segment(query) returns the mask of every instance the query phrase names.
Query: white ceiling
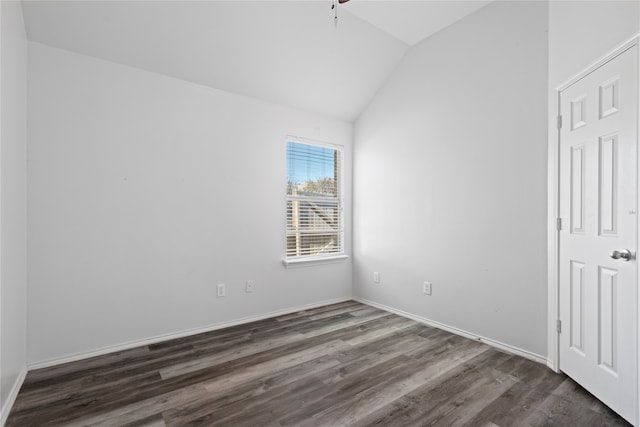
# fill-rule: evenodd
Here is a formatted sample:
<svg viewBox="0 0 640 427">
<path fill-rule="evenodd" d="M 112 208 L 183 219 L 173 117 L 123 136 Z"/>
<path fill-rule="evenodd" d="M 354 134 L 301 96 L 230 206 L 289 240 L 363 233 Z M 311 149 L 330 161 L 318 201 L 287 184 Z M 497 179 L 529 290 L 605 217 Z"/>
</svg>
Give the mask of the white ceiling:
<svg viewBox="0 0 640 427">
<path fill-rule="evenodd" d="M 439 1 L 399 0 L 392 1 L 372 0 L 354 0 L 343 5 L 345 10 L 372 24 L 393 36 L 412 46 L 424 39 L 488 4 L 491 0 L 479 0 L 463 1 L 459 0 Z"/>
<path fill-rule="evenodd" d="M 22 0 L 27 34 L 30 40 L 267 101 L 349 121 L 355 120 L 403 57 L 410 45 L 485 5 L 487 1 L 377 1 L 355 0 L 339 6 L 339 25 L 335 30 L 330 0 L 315 1 L 39 1 Z"/>
</svg>

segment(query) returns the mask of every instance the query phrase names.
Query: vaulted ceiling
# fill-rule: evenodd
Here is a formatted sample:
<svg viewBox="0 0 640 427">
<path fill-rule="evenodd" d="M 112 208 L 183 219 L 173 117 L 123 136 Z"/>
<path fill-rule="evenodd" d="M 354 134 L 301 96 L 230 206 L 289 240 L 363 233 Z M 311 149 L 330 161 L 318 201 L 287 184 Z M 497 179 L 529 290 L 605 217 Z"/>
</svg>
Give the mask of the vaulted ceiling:
<svg viewBox="0 0 640 427">
<path fill-rule="evenodd" d="M 348 121 L 355 120 L 411 46 L 433 33 L 484 6 L 489 1 L 379 1 L 355 0 L 339 6 L 337 29 L 334 24 L 331 0 L 308 1 L 22 1 L 27 33 L 30 40 L 232 92 Z"/>
</svg>

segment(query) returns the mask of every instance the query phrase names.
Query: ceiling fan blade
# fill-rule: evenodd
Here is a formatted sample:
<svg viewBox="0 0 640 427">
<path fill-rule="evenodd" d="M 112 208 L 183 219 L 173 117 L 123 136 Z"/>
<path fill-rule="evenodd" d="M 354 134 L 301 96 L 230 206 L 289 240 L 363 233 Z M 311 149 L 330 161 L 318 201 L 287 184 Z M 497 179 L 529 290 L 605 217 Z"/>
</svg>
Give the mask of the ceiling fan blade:
<svg viewBox="0 0 640 427">
<path fill-rule="evenodd" d="M 338 0 L 339 4 L 342 4 L 347 2 L 350 0 Z"/>
</svg>

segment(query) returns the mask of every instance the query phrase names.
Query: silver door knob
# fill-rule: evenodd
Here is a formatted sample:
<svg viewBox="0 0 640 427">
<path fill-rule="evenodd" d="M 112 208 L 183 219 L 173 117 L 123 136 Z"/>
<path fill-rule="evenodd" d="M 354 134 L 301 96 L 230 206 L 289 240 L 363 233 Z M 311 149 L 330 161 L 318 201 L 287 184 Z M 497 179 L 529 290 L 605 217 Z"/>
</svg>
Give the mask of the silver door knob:
<svg viewBox="0 0 640 427">
<path fill-rule="evenodd" d="M 611 252 L 610 257 L 617 260 L 621 259 L 625 261 L 629 261 L 634 258 L 634 256 L 629 250 L 625 249 L 621 250 L 622 251 L 615 250 Z"/>
</svg>

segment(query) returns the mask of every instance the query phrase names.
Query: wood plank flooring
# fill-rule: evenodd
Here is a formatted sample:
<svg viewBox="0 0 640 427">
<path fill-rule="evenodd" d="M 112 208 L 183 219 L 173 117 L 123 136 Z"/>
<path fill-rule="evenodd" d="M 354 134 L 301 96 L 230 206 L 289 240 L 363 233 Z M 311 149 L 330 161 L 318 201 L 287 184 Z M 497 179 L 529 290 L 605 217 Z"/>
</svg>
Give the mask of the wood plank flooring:
<svg viewBox="0 0 640 427">
<path fill-rule="evenodd" d="M 557 375 L 544 366 L 517 356 L 507 354 L 479 342 L 464 338 L 352 301 L 305 311 L 48 368 L 29 372 L 8 419 L 7 426 L 39 426 L 43 425 L 164 426 L 204 425 L 219 426 L 476 426 L 628 426 L 626 422 L 564 375 Z"/>
</svg>

